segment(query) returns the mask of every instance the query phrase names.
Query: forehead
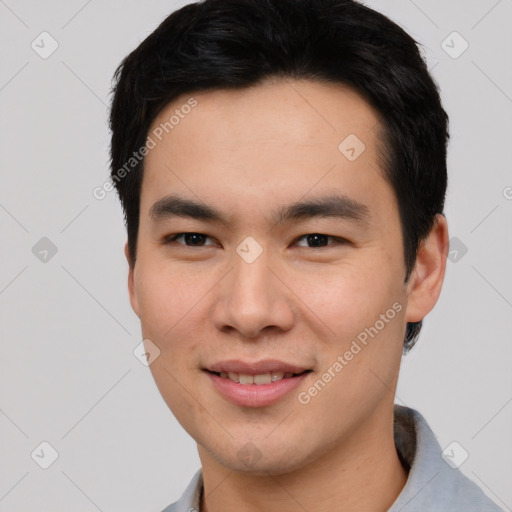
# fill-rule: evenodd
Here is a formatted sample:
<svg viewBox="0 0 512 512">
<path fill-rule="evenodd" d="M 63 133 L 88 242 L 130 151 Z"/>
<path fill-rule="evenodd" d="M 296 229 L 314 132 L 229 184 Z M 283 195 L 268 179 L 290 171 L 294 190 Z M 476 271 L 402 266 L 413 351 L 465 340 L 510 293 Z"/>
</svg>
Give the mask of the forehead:
<svg viewBox="0 0 512 512">
<path fill-rule="evenodd" d="M 392 199 L 390 187 L 384 179 L 379 165 L 380 157 L 378 132 L 381 126 L 378 114 L 359 94 L 347 86 L 304 80 L 273 80 L 246 89 L 204 91 L 181 96 L 166 106 L 152 123 L 148 134 L 156 144 L 146 157 L 142 191 L 141 212 L 148 211 L 154 202 L 169 193 L 177 190 L 190 197 L 195 195 L 213 204 L 220 193 L 227 207 L 243 206 L 247 209 L 259 201 L 292 201 L 304 196 L 336 191 L 354 197 L 365 195 L 367 200 Z"/>
<path fill-rule="evenodd" d="M 308 80 L 268 79 L 261 84 L 241 89 L 219 89 L 182 95 L 167 105 L 153 121 L 150 131 L 162 126 L 172 118 L 175 124 L 163 133 L 163 137 L 170 136 L 177 142 L 189 135 L 188 129 L 206 132 L 206 128 L 217 127 L 209 132 L 207 138 L 197 142 L 203 145 L 226 146 L 231 142 L 235 145 L 242 141 L 273 142 L 272 136 L 279 136 L 277 142 L 302 143 L 306 142 L 331 144 L 345 134 L 357 133 L 371 145 L 373 141 L 368 139 L 379 125 L 379 116 L 360 94 L 347 85 L 327 83 Z M 191 97 L 198 103 L 191 109 L 187 107 Z"/>
</svg>

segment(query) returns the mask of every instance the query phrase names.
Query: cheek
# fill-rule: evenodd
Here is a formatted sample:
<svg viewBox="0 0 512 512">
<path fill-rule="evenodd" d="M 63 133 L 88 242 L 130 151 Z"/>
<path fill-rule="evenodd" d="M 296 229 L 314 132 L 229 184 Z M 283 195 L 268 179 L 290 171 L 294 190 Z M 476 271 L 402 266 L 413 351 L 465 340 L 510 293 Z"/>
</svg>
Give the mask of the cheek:
<svg viewBox="0 0 512 512">
<path fill-rule="evenodd" d="M 153 331 L 162 333 L 169 329 L 181 319 L 190 308 L 189 304 L 199 292 L 192 284 L 189 279 L 184 279 L 183 274 L 174 269 L 169 265 L 162 264 L 156 260 L 154 261 L 149 260 L 145 261 L 141 258 L 138 270 L 135 275 L 135 288 L 139 306 L 141 320 Z"/>
<path fill-rule="evenodd" d="M 152 340 L 161 352 L 150 366 L 154 380 L 164 400 L 180 422 L 188 422 L 187 418 L 194 417 L 201 418 L 204 413 L 203 409 L 193 400 L 191 400 L 187 390 L 193 389 L 193 379 L 197 370 L 194 365 L 200 350 L 201 336 L 194 332 L 197 325 L 202 325 L 198 318 L 201 313 L 200 300 L 205 293 L 192 284 L 190 279 L 184 279 L 184 273 L 167 268 L 160 264 L 150 265 L 140 260 L 141 264 L 135 278 L 143 338 Z"/>
<path fill-rule="evenodd" d="M 386 268 L 376 262 L 372 258 L 368 258 L 369 262 L 365 266 L 362 261 L 357 264 L 340 266 L 336 271 L 329 269 L 324 273 L 309 272 L 296 277 L 297 288 L 297 294 L 305 304 L 304 314 L 312 318 L 317 317 L 316 323 L 320 322 L 326 325 L 327 339 L 335 340 L 338 345 L 352 340 L 357 334 L 375 323 L 395 302 L 401 298 L 400 289 L 390 267 Z"/>
<path fill-rule="evenodd" d="M 135 277 L 135 282 L 143 336 L 152 340 L 166 357 L 166 365 L 174 369 L 179 367 L 182 372 L 188 361 L 193 360 L 193 353 L 198 351 L 202 338 L 199 331 L 201 327 L 205 325 L 204 317 L 205 313 L 204 308 L 207 303 L 207 292 L 213 287 L 212 272 L 207 277 L 203 273 L 186 271 L 178 266 L 172 266 L 158 263 L 150 264 L 144 262 L 140 267 L 140 271 Z"/>
<path fill-rule="evenodd" d="M 157 272 L 153 272 L 142 264 L 139 268 L 144 270 L 138 272 L 135 277 L 135 287 L 143 336 L 150 339 L 158 346 L 161 351 L 165 350 L 167 345 L 166 340 L 172 334 L 173 326 L 177 324 L 184 313 L 182 306 L 184 299 L 178 288 L 174 288 L 171 281 L 163 277 Z"/>
</svg>

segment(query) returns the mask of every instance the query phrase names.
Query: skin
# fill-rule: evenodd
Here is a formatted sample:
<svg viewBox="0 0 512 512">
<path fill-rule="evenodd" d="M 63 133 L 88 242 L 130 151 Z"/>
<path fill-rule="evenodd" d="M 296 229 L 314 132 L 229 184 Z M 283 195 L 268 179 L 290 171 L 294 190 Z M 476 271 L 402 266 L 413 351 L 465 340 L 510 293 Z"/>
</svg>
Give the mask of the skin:
<svg viewBox="0 0 512 512">
<path fill-rule="evenodd" d="M 129 270 L 129 290 L 132 307 L 141 320 L 142 334 L 162 351 L 150 368 L 164 400 L 186 431 L 196 440 L 202 465 L 205 490 L 200 509 L 207 512 L 296 510 L 385 511 L 393 504 L 406 482 L 407 474 L 398 459 L 393 439 L 393 407 L 406 323 L 421 320 L 436 304 L 445 274 L 448 233 L 445 217 L 439 215 L 429 236 L 422 242 L 414 271 L 406 284 L 400 220 L 395 196 L 379 167 L 378 136 L 379 116 L 359 95 L 348 87 L 303 80 L 272 81 L 244 90 L 194 93 L 198 104 L 146 157 L 140 204 L 140 219 L 136 263 Z M 313 370 L 298 388 L 271 406 L 253 408 L 236 406 L 224 399 L 213 387 L 203 368 L 217 361 L 235 358 L 253 362 L 272 357 Z M 364 225 L 343 218 L 313 218 L 276 225 L 269 218 L 275 208 L 295 201 L 322 197 L 334 192 L 345 195 L 367 206 L 370 220 Z M 306 406 L 296 399 L 347 351 L 357 335 L 375 323 L 396 302 L 402 309 Z M 149 213 L 153 203 L 172 193 L 211 205 L 230 217 L 227 224 L 175 217 L 154 220 Z M 355 161 L 349 161 L 337 148 L 347 134 L 356 134 L 366 148 Z M 241 258 L 235 248 L 249 235 L 264 249 L 252 264 Z M 206 234 L 203 245 L 187 246 L 183 238 L 165 244 L 165 236 L 186 232 Z M 151 129 L 164 122 L 190 97 L 186 95 L 170 103 L 155 120 Z M 317 248 L 303 236 L 317 232 L 349 241 L 337 244 L 333 239 Z M 249 467 L 237 454 L 247 444 L 261 456 Z"/>
</svg>

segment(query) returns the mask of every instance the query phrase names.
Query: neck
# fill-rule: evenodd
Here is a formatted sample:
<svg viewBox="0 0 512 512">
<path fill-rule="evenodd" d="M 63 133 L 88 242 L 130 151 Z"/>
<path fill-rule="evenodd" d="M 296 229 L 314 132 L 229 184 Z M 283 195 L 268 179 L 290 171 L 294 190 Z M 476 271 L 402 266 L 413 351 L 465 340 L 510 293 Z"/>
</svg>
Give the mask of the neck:
<svg viewBox="0 0 512 512">
<path fill-rule="evenodd" d="M 393 432 L 393 409 L 383 422 L 381 418 L 359 429 L 347 439 L 330 448 L 327 453 L 301 468 L 289 473 L 274 475 L 255 476 L 250 474 L 232 471 L 221 465 L 199 446 L 199 450 L 203 471 L 204 491 L 199 512 L 256 512 L 262 510 L 269 512 L 295 512 L 302 509 L 311 512 L 324 512 L 327 508 L 339 512 L 368 511 L 383 512 L 389 509 L 400 493 L 407 481 L 407 473 L 400 462 L 395 447 Z"/>
</svg>

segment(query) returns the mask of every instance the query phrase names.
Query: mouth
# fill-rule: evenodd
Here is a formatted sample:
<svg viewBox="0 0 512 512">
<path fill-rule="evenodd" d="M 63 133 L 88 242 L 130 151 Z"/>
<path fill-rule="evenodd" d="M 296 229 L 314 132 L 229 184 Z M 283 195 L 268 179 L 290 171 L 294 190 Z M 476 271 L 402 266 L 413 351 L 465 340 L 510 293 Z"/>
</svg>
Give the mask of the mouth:
<svg viewBox="0 0 512 512">
<path fill-rule="evenodd" d="M 266 385 L 286 379 L 297 377 L 313 371 L 309 369 L 298 373 L 278 371 L 255 374 L 222 371 L 218 372 L 206 370 L 208 373 L 216 375 L 221 378 L 230 380 L 233 382 L 245 385 Z"/>
<path fill-rule="evenodd" d="M 208 372 L 224 379 L 228 379 L 236 383 L 250 385 L 265 385 L 282 380 L 296 377 L 312 371 L 306 367 L 295 365 L 276 359 L 268 359 L 254 362 L 249 362 L 238 360 L 227 360 L 217 362 L 203 369 Z"/>
<path fill-rule="evenodd" d="M 230 360 L 217 363 L 203 369 L 208 377 L 215 390 L 225 399 L 235 405 L 245 407 L 262 407 L 269 406 L 290 395 L 297 387 L 301 385 L 313 369 L 294 365 L 276 360 L 265 360 L 257 362 L 245 362 L 238 360 Z"/>
</svg>

